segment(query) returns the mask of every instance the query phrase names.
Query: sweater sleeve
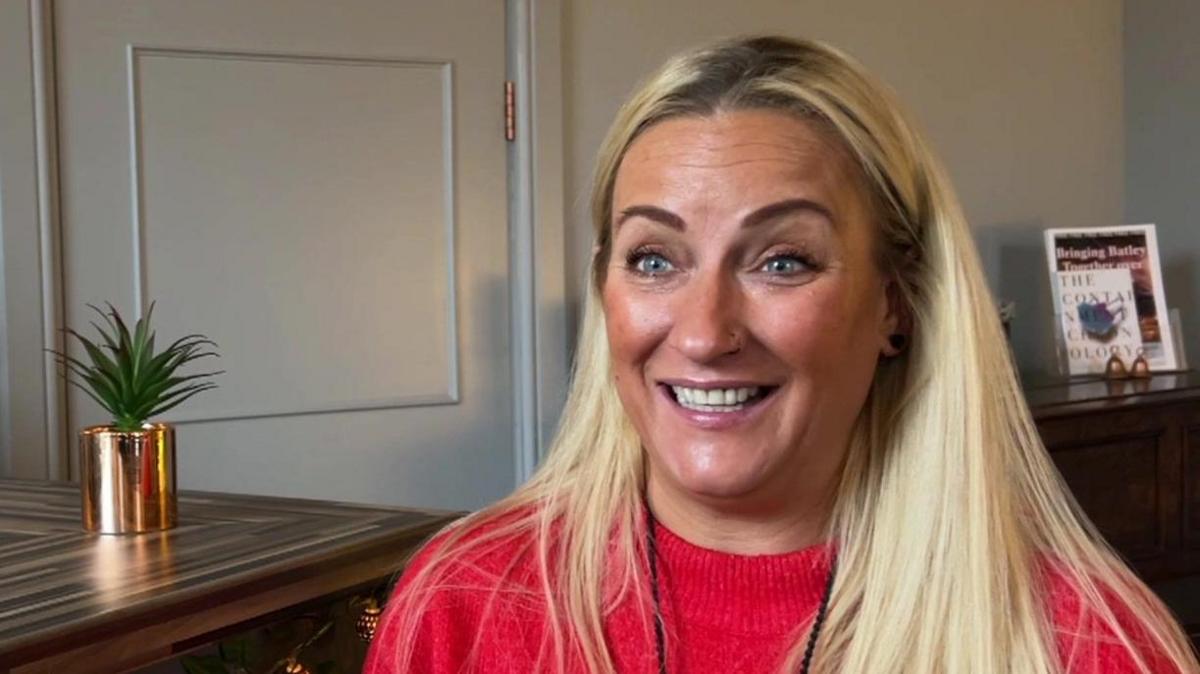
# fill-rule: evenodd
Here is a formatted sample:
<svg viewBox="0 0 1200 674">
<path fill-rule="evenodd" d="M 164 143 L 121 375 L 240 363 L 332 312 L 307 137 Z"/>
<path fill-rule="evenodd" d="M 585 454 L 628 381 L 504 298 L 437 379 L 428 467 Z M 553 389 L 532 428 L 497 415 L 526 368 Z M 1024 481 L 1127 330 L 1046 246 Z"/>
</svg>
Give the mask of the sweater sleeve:
<svg viewBox="0 0 1200 674">
<path fill-rule="evenodd" d="M 1183 674 L 1152 638 L 1144 619 L 1133 612 L 1128 604 L 1113 592 L 1104 590 L 1103 598 L 1132 645 L 1132 649 L 1121 642 L 1115 632 L 1094 610 L 1085 608 L 1082 598 L 1074 585 L 1056 573 L 1051 573 L 1050 588 L 1051 607 L 1057 648 L 1066 674 L 1141 674 L 1145 671 L 1155 674 Z M 1134 651 L 1141 657 L 1148 670 L 1139 667 Z"/>
</svg>

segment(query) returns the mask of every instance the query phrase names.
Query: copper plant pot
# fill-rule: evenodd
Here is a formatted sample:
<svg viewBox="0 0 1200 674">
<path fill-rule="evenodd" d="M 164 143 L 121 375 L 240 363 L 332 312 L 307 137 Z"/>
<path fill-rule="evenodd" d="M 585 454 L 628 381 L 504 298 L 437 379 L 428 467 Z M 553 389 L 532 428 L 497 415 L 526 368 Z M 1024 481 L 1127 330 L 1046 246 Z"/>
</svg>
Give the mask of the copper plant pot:
<svg viewBox="0 0 1200 674">
<path fill-rule="evenodd" d="M 110 426 L 92 426 L 80 432 L 80 454 L 83 525 L 86 531 L 105 534 L 139 533 L 169 529 L 177 525 L 177 501 L 174 428 L 166 424 L 144 424 L 141 431 L 119 431 Z"/>
</svg>

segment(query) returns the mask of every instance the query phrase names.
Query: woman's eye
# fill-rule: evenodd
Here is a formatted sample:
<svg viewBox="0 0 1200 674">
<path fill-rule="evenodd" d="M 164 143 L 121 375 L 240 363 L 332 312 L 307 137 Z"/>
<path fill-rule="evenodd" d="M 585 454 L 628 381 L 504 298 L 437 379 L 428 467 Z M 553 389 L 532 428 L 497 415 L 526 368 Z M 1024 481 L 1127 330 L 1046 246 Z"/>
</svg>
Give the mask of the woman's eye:
<svg viewBox="0 0 1200 674">
<path fill-rule="evenodd" d="M 642 253 L 635 256 L 632 261 L 632 266 L 635 271 L 641 274 L 648 275 L 659 275 L 671 271 L 673 268 L 671 264 L 664 256 L 654 253 Z"/>
<path fill-rule="evenodd" d="M 778 275 L 793 275 L 801 273 L 809 269 L 809 265 L 804 261 L 796 256 L 788 255 L 777 255 L 767 260 L 761 268 L 761 271 L 771 274 Z"/>
</svg>

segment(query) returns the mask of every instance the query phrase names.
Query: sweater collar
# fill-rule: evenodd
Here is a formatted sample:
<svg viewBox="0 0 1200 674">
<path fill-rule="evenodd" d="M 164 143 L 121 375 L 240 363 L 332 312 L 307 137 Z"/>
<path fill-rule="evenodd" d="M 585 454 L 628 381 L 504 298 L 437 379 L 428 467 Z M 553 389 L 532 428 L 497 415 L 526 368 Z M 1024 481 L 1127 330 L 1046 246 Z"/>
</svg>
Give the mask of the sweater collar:
<svg viewBox="0 0 1200 674">
<path fill-rule="evenodd" d="M 785 634 L 800 628 L 814 616 L 822 597 L 831 570 L 835 546 L 827 542 L 782 554 L 742 555 L 708 549 L 689 542 L 659 523 L 655 523 L 661 585 L 664 596 L 664 611 L 679 617 L 687 624 L 700 624 L 745 635 Z"/>
</svg>

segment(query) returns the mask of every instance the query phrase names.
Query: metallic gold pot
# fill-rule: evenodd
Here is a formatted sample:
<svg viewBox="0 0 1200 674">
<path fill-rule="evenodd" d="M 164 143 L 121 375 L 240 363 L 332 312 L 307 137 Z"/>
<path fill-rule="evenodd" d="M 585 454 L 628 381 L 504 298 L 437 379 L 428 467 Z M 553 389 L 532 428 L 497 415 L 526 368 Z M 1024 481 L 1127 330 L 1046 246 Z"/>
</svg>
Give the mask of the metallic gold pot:
<svg viewBox="0 0 1200 674">
<path fill-rule="evenodd" d="M 80 431 L 80 454 L 83 525 L 87 531 L 106 534 L 136 533 L 169 529 L 177 525 L 177 508 L 174 428 L 166 424 L 145 424 L 140 431 L 119 431 L 110 426 L 93 426 Z"/>
</svg>

